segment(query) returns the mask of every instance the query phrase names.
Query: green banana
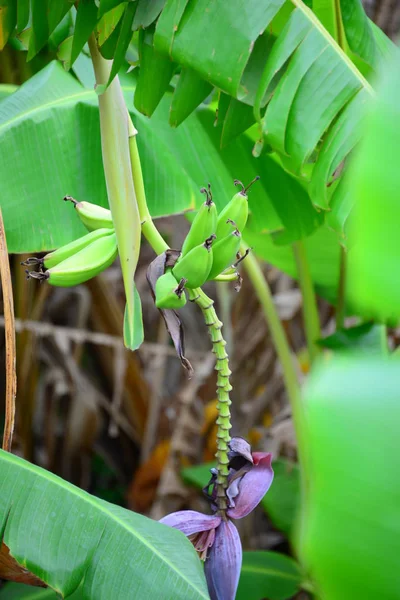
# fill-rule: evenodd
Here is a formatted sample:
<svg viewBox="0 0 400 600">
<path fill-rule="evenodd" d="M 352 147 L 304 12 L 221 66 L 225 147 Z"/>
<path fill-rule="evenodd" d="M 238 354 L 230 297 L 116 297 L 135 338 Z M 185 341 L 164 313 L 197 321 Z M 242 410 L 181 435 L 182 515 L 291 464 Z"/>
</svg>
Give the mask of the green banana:
<svg viewBox="0 0 400 600">
<path fill-rule="evenodd" d="M 102 228 L 91 232 L 47 254 L 42 258 L 30 257 L 25 261 L 20 264 L 27 266 L 40 264 L 42 266 L 46 269 L 49 269 L 57 265 L 66 259 L 76 254 L 83 249 L 96 240 L 112 234 L 114 230 Z"/>
<path fill-rule="evenodd" d="M 27 271 L 28 278 L 33 278 L 42 281 L 48 281 L 51 285 L 63 287 L 68 287 L 77 285 L 90 279 L 111 265 L 117 256 L 118 250 L 115 232 L 111 234 L 103 236 L 97 239 L 87 246 L 55 266 L 43 272 L 31 272 Z"/>
<path fill-rule="evenodd" d="M 196 246 L 185 255 L 180 257 L 174 266 L 172 271 L 175 277 L 179 282 L 183 277 L 186 281 L 186 287 L 191 289 L 199 287 L 207 280 L 213 261 L 213 252 L 211 247 L 216 235 L 212 235 L 204 241 L 204 243 Z"/>
<path fill-rule="evenodd" d="M 248 214 L 248 199 L 247 190 L 261 177 L 257 176 L 245 187 L 239 180 L 235 180 L 233 184 L 242 186 L 242 190 L 233 196 L 231 200 L 224 208 L 218 216 L 216 234 L 218 240 L 227 236 L 231 230 L 227 221 L 229 219 L 235 222 L 238 230 L 242 232 L 247 222 Z"/>
<path fill-rule="evenodd" d="M 63 201 L 71 201 L 74 205 L 82 222 L 89 231 L 92 231 L 101 228 L 113 229 L 114 227 L 111 211 L 95 204 L 84 201 L 79 202 L 70 196 L 65 196 Z"/>
<path fill-rule="evenodd" d="M 182 257 L 189 253 L 193 248 L 201 244 L 203 241 L 216 233 L 217 219 L 217 211 L 216 206 L 212 199 L 211 187 L 208 183 L 208 190 L 205 188 L 201 188 L 201 192 L 206 194 L 206 201 L 203 203 L 191 225 L 191 227 L 182 247 Z"/>
<path fill-rule="evenodd" d="M 156 307 L 160 309 L 177 309 L 183 307 L 186 303 L 186 296 L 184 292 L 185 279 L 183 279 L 178 283 L 173 274 L 172 269 L 168 269 L 162 276 L 157 279 L 155 287 Z"/>
<path fill-rule="evenodd" d="M 241 239 L 241 235 L 240 230 L 236 229 L 228 235 L 218 241 L 213 248 L 213 263 L 207 279 L 209 280 L 213 279 L 219 275 L 229 267 L 235 263 L 236 257 L 240 247 Z"/>
</svg>

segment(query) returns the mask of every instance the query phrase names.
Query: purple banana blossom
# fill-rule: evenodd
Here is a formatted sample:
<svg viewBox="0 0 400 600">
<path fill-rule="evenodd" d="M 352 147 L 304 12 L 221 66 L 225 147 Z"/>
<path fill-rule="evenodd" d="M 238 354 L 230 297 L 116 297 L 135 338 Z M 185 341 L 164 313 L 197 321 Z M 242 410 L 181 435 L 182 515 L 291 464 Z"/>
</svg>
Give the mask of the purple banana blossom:
<svg viewBox="0 0 400 600">
<path fill-rule="evenodd" d="M 228 502 L 228 509 L 225 514 L 219 512 L 215 502 L 215 473 L 212 469 L 212 478 L 206 490 L 212 485 L 212 493 L 208 495 L 214 515 L 205 515 L 196 511 L 186 510 L 172 513 L 163 518 L 160 522 L 181 530 L 192 542 L 201 559 L 205 561 L 205 573 L 211 600 L 234 600 L 239 580 L 242 560 L 242 550 L 240 538 L 236 527 L 231 520 L 245 517 L 257 506 L 271 485 L 274 473 L 271 466 L 272 454 L 257 452 L 251 453 L 249 444 L 240 438 L 232 438 L 230 445 L 230 469 L 226 494 Z"/>
</svg>

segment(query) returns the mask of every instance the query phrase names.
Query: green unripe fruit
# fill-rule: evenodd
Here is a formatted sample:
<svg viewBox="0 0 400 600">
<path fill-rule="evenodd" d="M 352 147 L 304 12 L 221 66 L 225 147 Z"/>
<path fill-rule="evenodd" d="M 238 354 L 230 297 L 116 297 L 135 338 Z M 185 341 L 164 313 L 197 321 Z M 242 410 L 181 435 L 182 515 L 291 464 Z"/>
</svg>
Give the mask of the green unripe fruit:
<svg viewBox="0 0 400 600">
<path fill-rule="evenodd" d="M 190 251 L 184 256 L 180 257 L 173 268 L 173 273 L 176 279 L 180 281 L 183 277 L 186 281 L 186 287 L 191 289 L 199 287 L 204 284 L 207 279 L 213 263 L 213 254 L 211 246 L 215 237 L 214 235 L 209 237 L 204 243 L 197 246 Z"/>
<path fill-rule="evenodd" d="M 76 254 L 81 250 L 96 240 L 115 232 L 111 229 L 102 229 L 98 229 L 67 244 L 47 254 L 42 258 L 30 257 L 25 261 L 20 264 L 27 266 L 38 265 L 42 265 L 45 269 L 49 269 L 57 265 L 72 256 Z"/>
<path fill-rule="evenodd" d="M 248 219 L 248 197 L 247 192 L 253 183 L 259 179 L 258 175 L 249 185 L 245 188 L 241 182 L 237 180 L 234 181 L 235 185 L 239 185 L 243 188 L 239 193 L 235 194 L 231 201 L 227 204 L 218 216 L 216 235 L 218 240 L 227 236 L 231 231 L 228 220 L 234 221 L 239 231 L 243 231 Z"/>
<path fill-rule="evenodd" d="M 186 297 L 184 291 L 184 279 L 179 284 L 175 277 L 170 269 L 157 279 L 155 287 L 155 302 L 158 309 L 178 309 L 182 307 L 186 304 Z"/>
<path fill-rule="evenodd" d="M 73 202 L 75 208 L 82 222 L 89 231 L 93 231 L 100 228 L 106 228 L 113 229 L 114 227 L 112 216 L 110 210 L 95 204 L 84 201 L 79 202 L 70 196 L 65 196 L 63 200 Z"/>
<path fill-rule="evenodd" d="M 241 235 L 240 230 L 236 229 L 224 238 L 216 242 L 213 248 L 213 263 L 208 278 L 210 280 L 221 274 L 226 269 L 235 263 L 237 254 L 239 250 L 241 242 Z"/>
<path fill-rule="evenodd" d="M 118 250 L 115 232 L 108 235 L 104 235 L 76 253 L 44 272 L 27 272 L 28 277 L 42 281 L 47 280 L 51 285 L 63 287 L 75 286 L 92 278 L 110 266 L 117 256 Z"/>
<path fill-rule="evenodd" d="M 191 227 L 182 247 L 182 257 L 184 256 L 194 248 L 202 243 L 206 239 L 213 235 L 215 235 L 217 223 L 217 211 L 215 203 L 212 200 L 211 190 L 209 184 L 209 189 L 202 188 L 201 191 L 206 194 L 207 198 L 200 208 L 196 216 L 191 225 Z"/>
</svg>

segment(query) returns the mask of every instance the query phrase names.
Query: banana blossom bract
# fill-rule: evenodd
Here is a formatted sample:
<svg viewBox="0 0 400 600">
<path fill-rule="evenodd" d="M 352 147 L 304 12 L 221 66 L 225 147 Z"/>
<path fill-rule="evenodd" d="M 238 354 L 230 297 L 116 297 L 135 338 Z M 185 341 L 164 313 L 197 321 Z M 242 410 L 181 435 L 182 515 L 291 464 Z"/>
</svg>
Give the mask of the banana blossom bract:
<svg viewBox="0 0 400 600">
<path fill-rule="evenodd" d="M 271 465 L 272 456 L 270 453 L 256 452 L 251 453 L 249 445 L 240 438 L 232 438 L 230 445 L 230 470 L 226 495 L 230 504 L 225 517 L 219 515 L 215 503 L 215 473 L 212 469 L 212 477 L 210 483 L 205 489 L 212 487 L 212 492 L 208 495 L 214 515 L 207 515 L 191 510 L 178 511 L 165 516 L 160 522 L 180 530 L 191 540 L 201 559 L 205 561 L 205 573 L 211 600 L 234 600 L 239 580 L 242 560 L 242 550 L 240 538 L 236 527 L 231 520 L 245 517 L 258 505 L 272 483 L 274 474 Z"/>
</svg>

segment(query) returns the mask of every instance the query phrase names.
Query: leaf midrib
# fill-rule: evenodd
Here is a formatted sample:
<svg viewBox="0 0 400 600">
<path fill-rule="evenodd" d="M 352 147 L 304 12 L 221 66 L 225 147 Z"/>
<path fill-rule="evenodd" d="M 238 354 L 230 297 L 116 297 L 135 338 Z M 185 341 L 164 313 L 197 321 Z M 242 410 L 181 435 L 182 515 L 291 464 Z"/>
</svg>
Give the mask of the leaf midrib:
<svg viewBox="0 0 400 600">
<path fill-rule="evenodd" d="M 67 483 L 61 478 L 39 467 L 32 465 L 25 461 L 21 463 L 14 455 L 1 450 L 0 455 L 0 461 L 4 460 L 9 463 L 16 464 L 18 468 L 24 469 L 38 476 L 38 471 L 46 475 L 40 475 L 64 489 L 80 498 L 96 508 L 101 512 L 105 514 L 112 520 L 120 525 L 140 541 L 165 563 L 173 571 L 178 574 L 180 578 L 187 582 L 197 593 L 207 600 L 209 600 L 208 596 L 203 595 L 203 593 L 195 587 L 189 579 L 185 577 L 154 547 L 143 537 L 134 530 L 129 527 L 127 523 L 117 517 L 114 513 L 108 512 L 102 502 L 80 489 Z"/>
<path fill-rule="evenodd" d="M 360 82 L 363 87 L 372 95 L 374 95 L 374 91 L 372 87 L 341 48 L 336 41 L 323 26 L 313 12 L 304 4 L 302 0 L 291 0 L 292 4 L 304 13 L 306 16 L 325 38 L 330 46 L 337 52 L 343 62 L 345 62 L 348 67 Z"/>
<path fill-rule="evenodd" d="M 0 135 L 3 130 L 8 128 L 19 121 L 24 120 L 28 116 L 45 110 L 52 107 L 66 105 L 73 101 L 87 97 L 96 96 L 95 92 L 92 90 L 82 88 L 82 91 L 64 96 L 46 103 L 37 105 L 35 107 L 20 113 L 11 119 L 6 121 L 0 125 Z M 124 86 L 122 89 L 127 92 L 134 91 L 134 86 Z"/>
<path fill-rule="evenodd" d="M 280 578 L 290 580 L 294 582 L 298 582 L 299 578 L 294 574 L 284 572 L 271 568 L 252 566 L 243 565 L 242 570 L 243 573 L 256 574 L 260 574 L 264 575 L 280 577 Z"/>
</svg>

